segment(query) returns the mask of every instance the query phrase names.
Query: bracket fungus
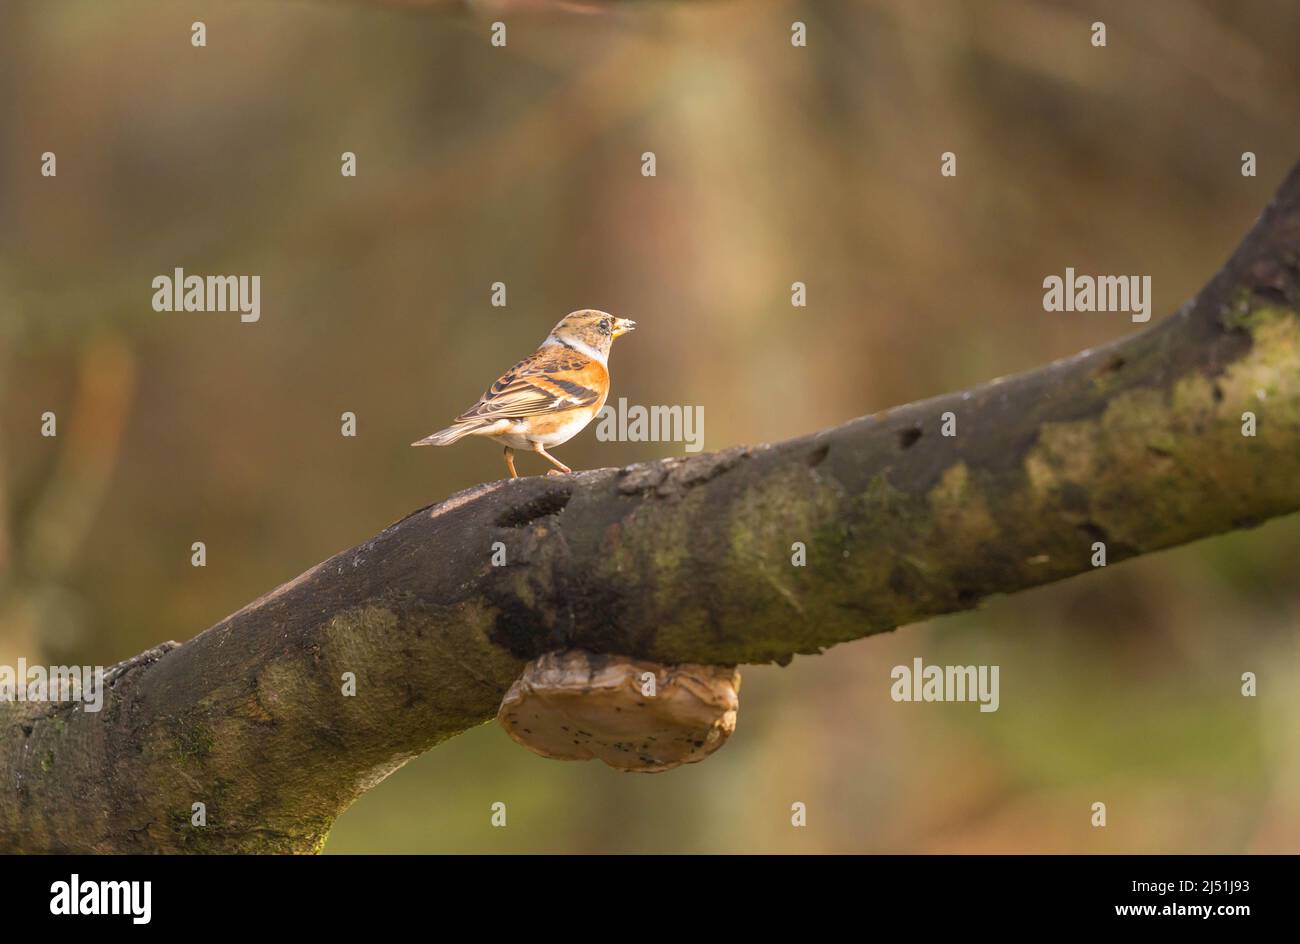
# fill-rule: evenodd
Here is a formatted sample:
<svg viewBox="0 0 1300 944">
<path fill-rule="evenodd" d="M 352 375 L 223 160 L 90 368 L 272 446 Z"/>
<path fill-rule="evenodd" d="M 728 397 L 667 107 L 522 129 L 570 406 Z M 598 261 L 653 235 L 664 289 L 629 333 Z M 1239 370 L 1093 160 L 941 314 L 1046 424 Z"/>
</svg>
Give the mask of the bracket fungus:
<svg viewBox="0 0 1300 944">
<path fill-rule="evenodd" d="M 656 772 L 705 759 L 723 744 L 735 727 L 741 673 L 735 667 L 694 664 L 667 665 L 578 650 L 548 653 L 529 663 L 503 699 L 496 718 L 512 739 L 543 757 L 570 760 L 600 759 L 610 766 L 625 771 Z"/>
</svg>

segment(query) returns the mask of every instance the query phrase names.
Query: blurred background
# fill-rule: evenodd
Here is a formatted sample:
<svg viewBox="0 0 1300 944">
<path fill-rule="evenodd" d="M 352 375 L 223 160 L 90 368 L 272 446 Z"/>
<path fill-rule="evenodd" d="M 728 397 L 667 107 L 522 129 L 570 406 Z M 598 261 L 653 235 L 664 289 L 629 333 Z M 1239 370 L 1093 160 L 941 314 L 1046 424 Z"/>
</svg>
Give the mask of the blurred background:
<svg viewBox="0 0 1300 944">
<path fill-rule="evenodd" d="M 444 425 L 573 308 L 600 307 L 641 323 L 612 355 L 615 399 L 705 406 L 707 449 L 779 439 L 1035 366 L 1133 331 L 1123 315 L 1043 313 L 1041 279 L 1065 271 L 1152 275 L 1155 318 L 1173 311 L 1220 266 L 1300 153 L 1300 5 L 1279 0 L 1124 2 L 870 2 L 490 3 L 433 15 L 390 5 L 322 0 L 5 0 L 0 6 L 0 662 L 115 663 L 165 639 L 185 640 L 259 595 L 416 508 L 503 473 L 499 450 L 473 440 L 448 450 L 411 450 L 407 443 Z M 1300 518 L 1295 517 L 1161 554 L 776 667 L 747 668 L 737 734 L 709 762 L 650 777 L 539 759 L 487 724 L 411 762 L 340 817 L 325 851 L 806 852 L 823 851 L 1300 852 Z M 919 656 L 928 663 L 1001 665 L 1001 708 L 891 702 L 889 669 Z M 262 276 L 261 318 L 152 311 L 151 279 L 173 271 Z M 556 454 L 577 469 L 680 454 L 680 444 L 600 443 L 591 428 Z M 489 804 L 507 801 L 509 828 L 489 828 Z M 506 49 L 488 44 L 495 18 L 508 23 Z M 808 307 L 790 307 L 791 282 L 807 282 Z M 1258 673 L 1259 697 L 1240 696 L 1242 672 Z M 790 46 L 792 21 L 807 23 L 808 48 Z M 957 153 L 957 178 L 939 176 L 942 152 Z M 807 828 L 790 827 L 793 801 L 808 804 Z M 40 437 L 43 412 L 58 414 L 58 437 Z M 357 438 L 340 436 L 341 412 L 357 414 Z M 207 567 L 191 567 L 191 542 L 207 543 Z M 1107 803 L 1109 826 L 1089 826 L 1095 801 Z M 1239 173 L 1246 150 L 1258 154 L 1258 178 Z M 1094 20 L 1107 23 L 1107 47 L 1089 44 Z M 342 152 L 357 154 L 357 177 L 340 176 Z M 193 21 L 206 22 L 207 48 L 190 45 Z M 57 178 L 39 174 L 44 151 L 57 154 Z M 642 152 L 656 152 L 657 177 L 641 176 Z M 495 281 L 507 284 L 508 307 L 490 306 Z"/>
</svg>

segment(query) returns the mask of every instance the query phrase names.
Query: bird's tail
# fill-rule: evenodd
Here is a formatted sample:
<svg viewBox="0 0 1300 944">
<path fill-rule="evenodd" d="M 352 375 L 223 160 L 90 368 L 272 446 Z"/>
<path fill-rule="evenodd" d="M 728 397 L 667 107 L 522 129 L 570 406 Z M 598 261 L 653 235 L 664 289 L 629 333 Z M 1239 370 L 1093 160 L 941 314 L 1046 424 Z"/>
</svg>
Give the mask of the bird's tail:
<svg viewBox="0 0 1300 944">
<path fill-rule="evenodd" d="M 436 432 L 411 444 L 413 446 L 423 446 L 427 445 L 444 446 L 454 443 L 482 426 L 479 422 L 469 422 L 456 424 Z"/>
</svg>

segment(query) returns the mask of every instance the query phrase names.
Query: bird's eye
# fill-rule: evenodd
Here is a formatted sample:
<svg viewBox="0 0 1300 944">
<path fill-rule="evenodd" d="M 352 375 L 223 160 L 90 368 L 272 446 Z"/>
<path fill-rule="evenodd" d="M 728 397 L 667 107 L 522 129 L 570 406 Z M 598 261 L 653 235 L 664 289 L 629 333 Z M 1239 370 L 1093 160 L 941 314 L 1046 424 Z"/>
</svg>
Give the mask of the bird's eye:
<svg viewBox="0 0 1300 944">
<path fill-rule="evenodd" d="M 600 327 L 603 332 L 609 333 L 611 329 L 611 323 L 609 319 L 603 319 L 600 323 Z"/>
</svg>

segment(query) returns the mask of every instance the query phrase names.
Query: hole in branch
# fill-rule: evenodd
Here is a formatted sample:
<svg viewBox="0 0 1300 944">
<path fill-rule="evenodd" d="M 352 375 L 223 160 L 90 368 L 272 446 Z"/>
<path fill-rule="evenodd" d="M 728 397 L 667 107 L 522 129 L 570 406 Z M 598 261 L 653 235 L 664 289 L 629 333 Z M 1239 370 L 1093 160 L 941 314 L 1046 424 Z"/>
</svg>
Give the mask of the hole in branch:
<svg viewBox="0 0 1300 944">
<path fill-rule="evenodd" d="M 541 518 L 557 514 L 566 507 L 571 497 L 571 490 L 564 490 L 551 490 L 535 496 L 522 504 L 508 509 L 501 514 L 497 521 L 498 527 L 521 528 Z"/>
</svg>

